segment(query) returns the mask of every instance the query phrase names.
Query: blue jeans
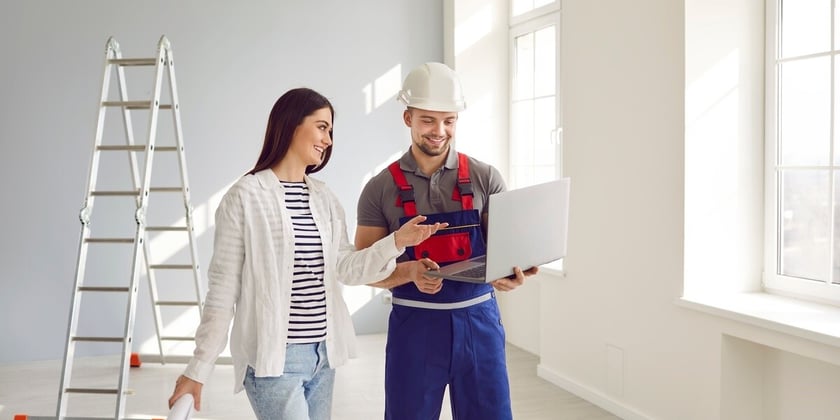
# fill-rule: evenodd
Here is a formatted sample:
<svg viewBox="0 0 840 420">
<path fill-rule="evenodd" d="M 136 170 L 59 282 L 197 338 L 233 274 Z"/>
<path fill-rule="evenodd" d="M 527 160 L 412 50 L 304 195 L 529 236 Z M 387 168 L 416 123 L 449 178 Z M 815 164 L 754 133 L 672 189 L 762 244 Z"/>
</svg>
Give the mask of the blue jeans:
<svg viewBox="0 0 840 420">
<path fill-rule="evenodd" d="M 256 377 L 253 367 L 248 366 L 243 386 L 258 420 L 330 420 L 335 373 L 335 369 L 329 367 L 325 342 L 307 344 L 287 344 L 284 374 L 278 377 Z"/>
</svg>

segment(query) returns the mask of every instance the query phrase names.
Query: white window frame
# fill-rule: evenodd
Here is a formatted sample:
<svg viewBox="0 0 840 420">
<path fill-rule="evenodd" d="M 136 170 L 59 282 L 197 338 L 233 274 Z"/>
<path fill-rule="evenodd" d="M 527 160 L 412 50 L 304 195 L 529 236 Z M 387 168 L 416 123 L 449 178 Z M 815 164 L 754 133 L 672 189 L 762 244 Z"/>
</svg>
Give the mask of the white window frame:
<svg viewBox="0 0 840 420">
<path fill-rule="evenodd" d="M 766 47 L 765 51 L 766 63 L 765 154 L 765 242 L 763 288 L 766 292 L 791 296 L 824 303 L 840 304 L 840 285 L 833 284 L 830 277 L 827 282 L 798 278 L 779 274 L 780 261 L 781 223 L 780 217 L 781 210 L 779 176 L 777 172 L 778 152 L 779 147 L 778 130 L 779 79 L 777 58 L 779 45 L 779 30 L 781 23 L 779 8 L 780 0 L 767 0 L 765 4 L 766 16 Z M 835 95 L 836 73 L 833 68 L 836 64 L 832 59 L 832 104 L 836 101 Z M 833 138 L 838 129 L 834 127 L 835 119 L 833 106 L 830 114 Z M 832 30 L 832 54 L 837 57 L 834 35 Z M 834 191 L 834 172 L 830 181 Z M 832 137 L 832 155 L 837 152 L 833 151 L 835 143 Z M 835 29 L 838 22 L 832 22 Z M 840 245 L 832 244 L 832 249 Z M 832 225 L 838 221 L 832 220 Z"/>
<path fill-rule="evenodd" d="M 562 93 L 561 76 L 562 72 L 561 59 L 561 45 L 562 23 L 561 0 L 557 0 L 552 3 L 527 12 L 517 16 L 512 16 L 512 5 L 509 9 L 509 68 L 510 72 L 509 89 L 509 99 L 510 139 L 514 139 L 513 114 L 514 89 L 516 62 L 516 56 L 515 41 L 517 37 L 534 32 L 551 25 L 555 25 L 555 70 L 556 74 L 555 87 L 555 128 L 552 135 L 555 146 L 555 178 L 559 179 L 563 176 L 562 133 Z M 564 269 L 563 259 L 542 266 L 546 272 L 562 274 Z M 509 174 L 514 174 L 514 163 L 509 159 Z M 509 153 L 513 151 L 514 144 L 510 143 L 509 148 Z M 523 185 L 510 185 L 509 187 L 515 188 Z M 546 137 L 545 141 L 553 140 Z"/>
<path fill-rule="evenodd" d="M 545 141 L 555 141 L 555 178 L 562 177 L 562 124 L 561 55 L 561 38 L 562 20 L 560 0 L 519 15 L 510 17 L 509 38 L 509 59 L 510 79 L 509 84 L 510 100 L 509 104 L 510 114 L 510 139 L 514 138 L 515 130 L 513 126 L 514 76 L 516 67 L 515 46 L 515 41 L 517 37 L 534 32 L 551 25 L 555 25 L 555 43 L 556 47 L 555 64 L 556 77 L 555 84 L 555 128 L 550 138 L 546 137 Z M 509 169 L 511 174 L 515 173 L 512 160 Z M 512 153 L 514 146 L 512 142 L 509 149 Z M 512 188 L 520 187 L 524 185 L 511 185 Z M 513 14 L 511 9 L 508 14 Z"/>
</svg>

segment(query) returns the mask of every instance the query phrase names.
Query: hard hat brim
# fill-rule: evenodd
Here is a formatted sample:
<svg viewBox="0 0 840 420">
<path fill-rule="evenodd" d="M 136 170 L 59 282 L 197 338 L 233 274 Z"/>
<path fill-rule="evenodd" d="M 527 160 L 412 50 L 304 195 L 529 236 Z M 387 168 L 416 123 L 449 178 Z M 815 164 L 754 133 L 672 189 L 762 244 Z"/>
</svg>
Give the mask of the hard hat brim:
<svg viewBox="0 0 840 420">
<path fill-rule="evenodd" d="M 429 111 L 442 112 L 459 112 L 464 111 L 466 107 L 465 103 L 461 101 L 453 103 L 444 103 L 418 100 L 412 101 L 407 101 L 402 98 L 398 98 L 400 102 L 411 108 L 415 108 Z"/>
</svg>

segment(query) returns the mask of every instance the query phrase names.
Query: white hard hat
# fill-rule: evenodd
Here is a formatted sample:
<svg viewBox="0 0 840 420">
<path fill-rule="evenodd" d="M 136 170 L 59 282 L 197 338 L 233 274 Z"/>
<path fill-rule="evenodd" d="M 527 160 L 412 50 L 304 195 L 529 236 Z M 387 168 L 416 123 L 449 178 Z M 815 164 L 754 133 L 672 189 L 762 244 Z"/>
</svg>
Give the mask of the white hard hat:
<svg viewBox="0 0 840 420">
<path fill-rule="evenodd" d="M 443 63 L 429 62 L 417 67 L 410 72 L 405 79 L 401 90 L 396 99 L 407 106 L 431 111 L 450 112 L 462 112 L 466 107 L 459 78 L 455 72 Z"/>
</svg>

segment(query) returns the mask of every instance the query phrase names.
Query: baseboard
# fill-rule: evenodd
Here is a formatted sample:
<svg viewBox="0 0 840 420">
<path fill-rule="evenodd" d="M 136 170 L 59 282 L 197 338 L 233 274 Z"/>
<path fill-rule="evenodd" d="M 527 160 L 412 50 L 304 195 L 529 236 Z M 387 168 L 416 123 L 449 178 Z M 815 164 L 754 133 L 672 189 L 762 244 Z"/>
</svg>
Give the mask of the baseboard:
<svg viewBox="0 0 840 420">
<path fill-rule="evenodd" d="M 625 420 L 652 420 L 652 418 L 640 412 L 635 409 L 615 400 L 601 392 L 579 383 L 540 364 L 537 367 L 537 376 L 567 391 Z"/>
<path fill-rule="evenodd" d="M 163 361 L 159 354 L 149 354 L 141 353 L 139 356 L 142 363 L 181 363 L 185 364 L 189 362 L 192 356 L 190 355 L 168 355 L 163 358 Z M 229 356 L 221 356 L 216 360 L 216 364 L 221 365 L 232 365 L 232 358 Z"/>
</svg>

